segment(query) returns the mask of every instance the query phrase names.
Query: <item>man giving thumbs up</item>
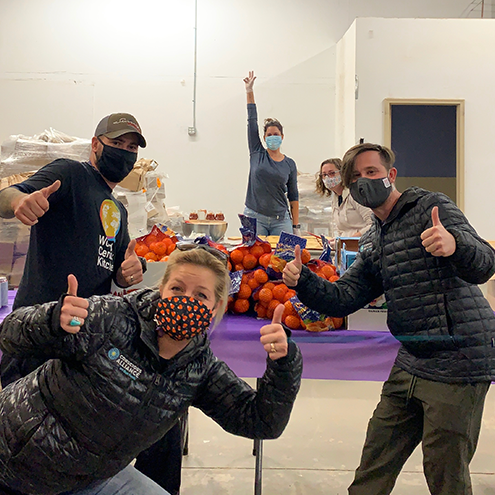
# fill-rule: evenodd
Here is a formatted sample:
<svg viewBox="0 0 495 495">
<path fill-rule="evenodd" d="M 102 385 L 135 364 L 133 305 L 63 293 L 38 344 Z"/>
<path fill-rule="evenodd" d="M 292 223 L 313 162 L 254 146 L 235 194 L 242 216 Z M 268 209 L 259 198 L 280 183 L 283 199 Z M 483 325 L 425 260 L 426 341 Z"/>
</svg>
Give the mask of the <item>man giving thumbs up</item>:
<svg viewBox="0 0 495 495">
<path fill-rule="evenodd" d="M 68 159 L 58 159 L 40 169 L 32 176 L 23 182 L 0 191 L 0 217 L 7 218 L 15 217 L 21 222 L 31 227 L 30 239 L 25 268 L 13 306 L 14 309 L 57 300 L 66 291 L 68 274 L 73 274 L 78 282 L 78 294 L 84 298 L 94 295 L 102 295 L 110 292 L 112 280 L 122 287 L 129 287 L 142 281 L 143 267 L 139 258 L 135 255 L 128 231 L 127 212 L 123 205 L 112 195 L 113 188 L 130 172 L 137 158 L 138 148 L 147 146 L 139 125 L 133 115 L 121 113 L 108 115 L 97 125 L 91 144 L 91 153 L 88 162 L 80 162 Z M 40 363 L 26 359 L 19 361 L 5 353 L 1 362 L 1 377 L 3 386 L 35 369 Z"/>
<path fill-rule="evenodd" d="M 358 257 L 338 281 L 331 283 L 318 277 L 296 259 L 286 265 L 283 274 L 286 285 L 294 287 L 300 300 L 312 309 L 331 316 L 344 316 L 354 312 L 381 295 L 385 295 L 388 311 L 387 323 L 390 331 L 402 344 L 388 380 L 384 384 L 380 401 L 369 423 L 360 464 L 349 490 L 350 495 L 374 495 L 390 493 L 405 462 L 418 444 L 422 442 L 424 473 L 431 493 L 436 495 L 471 494 L 469 464 L 475 452 L 480 430 L 484 400 L 490 384 L 495 378 L 495 319 L 493 311 L 477 285 L 486 282 L 495 272 L 495 251 L 476 232 L 463 214 L 446 195 L 412 187 L 401 193 L 395 188 L 396 172 L 394 152 L 385 147 L 368 142 L 352 147 L 344 156 L 341 174 L 343 182 L 357 202 L 372 209 L 376 219 L 370 230 L 361 237 Z"/>
</svg>

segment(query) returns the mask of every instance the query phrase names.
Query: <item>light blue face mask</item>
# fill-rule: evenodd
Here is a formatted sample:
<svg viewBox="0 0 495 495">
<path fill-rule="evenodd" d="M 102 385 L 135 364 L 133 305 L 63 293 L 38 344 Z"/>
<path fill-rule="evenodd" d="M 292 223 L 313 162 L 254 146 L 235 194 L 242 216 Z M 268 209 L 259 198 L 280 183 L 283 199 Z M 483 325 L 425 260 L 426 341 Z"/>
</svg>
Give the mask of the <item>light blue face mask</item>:
<svg viewBox="0 0 495 495">
<path fill-rule="evenodd" d="M 282 137 L 278 135 L 273 135 L 271 136 L 267 136 L 265 140 L 267 146 L 270 150 L 274 151 L 280 148 L 280 147 L 282 143 Z"/>
</svg>

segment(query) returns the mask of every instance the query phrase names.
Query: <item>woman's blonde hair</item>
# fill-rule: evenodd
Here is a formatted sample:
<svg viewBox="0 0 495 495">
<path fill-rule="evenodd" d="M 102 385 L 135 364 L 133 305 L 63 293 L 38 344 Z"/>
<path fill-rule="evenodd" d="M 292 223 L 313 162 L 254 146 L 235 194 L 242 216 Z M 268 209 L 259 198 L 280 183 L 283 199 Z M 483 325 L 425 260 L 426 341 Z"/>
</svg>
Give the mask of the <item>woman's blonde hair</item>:
<svg viewBox="0 0 495 495">
<path fill-rule="evenodd" d="M 324 196 L 326 195 L 329 196 L 331 195 L 332 191 L 326 188 L 322 179 L 321 174 L 322 169 L 324 165 L 329 164 L 333 164 L 337 169 L 340 173 L 342 166 L 342 160 L 339 158 L 332 158 L 324 160 L 321 164 L 319 171 L 316 175 L 316 186 L 315 190 L 319 195 Z"/>
<path fill-rule="evenodd" d="M 218 305 L 218 309 L 214 320 L 213 327 L 217 325 L 223 317 L 228 300 L 228 295 L 230 284 L 230 279 L 228 270 L 225 264 L 218 258 L 204 249 L 199 248 L 195 248 L 183 252 L 176 248 L 169 257 L 165 273 L 160 284 L 160 290 L 167 283 L 170 278 L 172 271 L 178 266 L 188 264 L 207 268 L 213 272 L 216 276 L 215 291 L 215 301 Z"/>
</svg>

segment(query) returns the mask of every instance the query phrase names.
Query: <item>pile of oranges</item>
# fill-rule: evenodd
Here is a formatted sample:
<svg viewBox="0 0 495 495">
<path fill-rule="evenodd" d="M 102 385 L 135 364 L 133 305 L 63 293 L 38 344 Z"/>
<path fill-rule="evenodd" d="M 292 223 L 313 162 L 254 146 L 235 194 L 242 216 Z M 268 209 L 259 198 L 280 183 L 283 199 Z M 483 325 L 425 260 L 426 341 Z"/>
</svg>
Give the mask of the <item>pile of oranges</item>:
<svg viewBox="0 0 495 495">
<path fill-rule="evenodd" d="M 302 329 L 306 328 L 290 300 L 297 293 L 279 280 L 269 280 L 266 268 L 271 265 L 272 252 L 269 244 L 258 241 L 253 246 L 237 248 L 230 253 L 230 261 L 233 271 L 244 270 L 238 293 L 229 300 L 228 309 L 237 314 L 247 313 L 252 307 L 259 318 L 271 319 L 276 307 L 283 303 L 284 307 L 282 322 L 292 329 Z M 321 277 L 332 282 L 338 279 L 334 266 L 319 260 L 311 260 L 311 256 L 308 250 L 304 249 L 301 253 L 302 262 Z M 337 321 L 326 325 L 337 328 L 339 322 Z"/>
<path fill-rule="evenodd" d="M 269 243 L 257 240 L 253 246 L 249 247 L 243 246 L 235 249 L 230 253 L 229 268 L 232 271 L 247 270 L 252 270 L 259 266 L 267 268 L 270 261 L 272 249 Z"/>
<path fill-rule="evenodd" d="M 148 262 L 167 261 L 169 256 L 176 248 L 177 238 L 169 236 L 158 229 L 153 228 L 151 232 L 143 237 L 137 238 L 137 241 L 135 251 L 137 255 L 145 258 Z"/>
</svg>

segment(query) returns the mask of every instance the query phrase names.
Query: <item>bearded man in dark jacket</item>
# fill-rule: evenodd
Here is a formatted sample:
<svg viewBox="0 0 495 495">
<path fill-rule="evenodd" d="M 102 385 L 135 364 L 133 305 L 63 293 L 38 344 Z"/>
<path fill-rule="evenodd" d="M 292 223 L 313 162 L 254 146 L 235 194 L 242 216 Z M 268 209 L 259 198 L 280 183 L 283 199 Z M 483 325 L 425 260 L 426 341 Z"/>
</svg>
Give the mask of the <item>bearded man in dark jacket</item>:
<svg viewBox="0 0 495 495">
<path fill-rule="evenodd" d="M 299 250 L 295 260 L 287 265 L 283 273 L 285 284 L 295 288 L 299 299 L 313 309 L 331 316 L 341 317 L 354 312 L 381 295 L 385 294 L 388 310 L 388 328 L 402 344 L 388 379 L 384 384 L 380 401 L 369 423 L 361 461 L 349 490 L 350 495 L 383 495 L 391 492 L 402 467 L 417 445 L 422 442 L 425 476 L 431 493 L 435 495 L 472 494 L 469 466 L 478 442 L 485 397 L 491 381 L 495 379 L 495 319 L 493 311 L 477 286 L 488 281 L 495 271 L 495 252 L 487 242 L 478 236 L 463 214 L 447 196 L 411 186 L 402 194 L 394 187 L 397 171 L 393 166 L 395 157 L 392 151 L 383 146 L 366 143 L 352 147 L 343 158 L 342 181 L 357 202 L 372 209 L 375 216 L 374 226 L 361 238 L 357 259 L 336 283 L 328 283 L 301 265 Z"/>
</svg>

